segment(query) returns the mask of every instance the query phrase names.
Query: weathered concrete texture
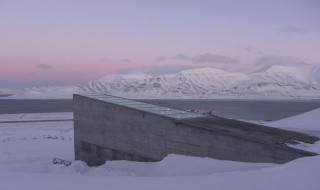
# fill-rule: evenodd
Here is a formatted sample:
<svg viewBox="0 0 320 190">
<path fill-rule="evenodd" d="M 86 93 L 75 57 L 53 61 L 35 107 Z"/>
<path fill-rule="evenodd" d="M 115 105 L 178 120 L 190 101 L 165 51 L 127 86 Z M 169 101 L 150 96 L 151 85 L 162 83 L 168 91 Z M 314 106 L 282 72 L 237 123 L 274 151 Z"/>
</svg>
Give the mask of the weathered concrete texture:
<svg viewBox="0 0 320 190">
<path fill-rule="evenodd" d="M 74 95 L 74 125 L 75 151 L 76 159 L 85 161 L 90 165 L 98 165 L 102 164 L 107 160 L 119 160 L 152 161 L 160 160 L 170 153 L 230 160 L 250 162 L 262 162 L 283 163 L 300 157 L 316 155 L 317 154 L 289 147 L 284 144 L 301 142 L 314 143 L 318 138 L 294 132 L 283 130 L 227 119 L 211 116 L 204 115 L 200 117 L 179 119 L 170 117 L 166 115 L 157 114 L 129 107 L 113 102 L 100 100 L 80 95 Z"/>
<path fill-rule="evenodd" d="M 104 164 L 106 160 L 107 157 L 108 159 L 109 160 L 124 160 L 139 161 L 148 162 L 152 161 L 156 161 L 156 160 L 149 158 L 129 153 L 97 145 L 88 143 L 87 142 L 75 141 L 75 152 L 76 158 L 83 158 L 80 160 L 84 160 L 89 166 L 100 165 Z"/>
</svg>

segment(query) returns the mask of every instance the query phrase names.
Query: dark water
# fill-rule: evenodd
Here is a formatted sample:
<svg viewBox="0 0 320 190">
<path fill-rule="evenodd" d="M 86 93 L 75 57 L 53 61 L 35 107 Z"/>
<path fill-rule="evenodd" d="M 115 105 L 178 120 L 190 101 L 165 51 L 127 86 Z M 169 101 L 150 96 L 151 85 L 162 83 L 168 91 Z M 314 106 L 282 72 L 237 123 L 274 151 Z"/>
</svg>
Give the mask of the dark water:
<svg viewBox="0 0 320 190">
<path fill-rule="evenodd" d="M 24 113 L 39 113 L 60 112 L 72 112 L 73 110 L 73 104 L 72 100 L 38 100 L 40 99 L 35 100 L 29 99 L 0 99 L 0 114 Z"/>
<path fill-rule="evenodd" d="M 155 104 L 167 107 L 170 107 L 183 110 L 188 109 L 196 109 L 204 112 L 212 110 L 212 114 L 219 116 L 238 119 L 263 120 L 276 120 L 299 114 L 308 111 L 315 109 L 320 108 L 320 100 L 300 101 L 273 101 L 251 100 L 142 100 L 143 102 Z"/>
<path fill-rule="evenodd" d="M 213 114 L 216 115 L 231 118 L 240 119 L 263 120 L 277 120 L 298 114 L 318 108 L 320 108 L 320 100 L 308 101 L 272 101 L 250 100 L 138 100 L 144 102 L 158 105 L 168 107 L 185 110 L 188 109 L 196 109 L 204 112 L 212 110 Z M 20 100 L 12 99 L 0 99 L 0 114 L 17 113 L 31 113 L 66 112 L 73 112 L 73 104 L 72 100 L 32 100 L 24 99 Z"/>
<path fill-rule="evenodd" d="M 0 94 L 0 97 L 7 97 L 13 94 Z"/>
</svg>

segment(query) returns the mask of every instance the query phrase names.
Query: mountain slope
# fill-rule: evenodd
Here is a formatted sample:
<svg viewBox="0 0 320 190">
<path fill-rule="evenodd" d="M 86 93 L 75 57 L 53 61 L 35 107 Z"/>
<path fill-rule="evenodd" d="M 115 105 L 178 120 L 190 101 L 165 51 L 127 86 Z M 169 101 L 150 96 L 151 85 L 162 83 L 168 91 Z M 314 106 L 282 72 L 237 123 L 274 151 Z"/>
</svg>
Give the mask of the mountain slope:
<svg viewBox="0 0 320 190">
<path fill-rule="evenodd" d="M 251 74 L 231 73 L 219 69 L 209 68 L 201 68 L 182 71 L 174 74 L 152 75 L 143 74 L 115 75 L 108 75 L 95 81 L 91 81 L 84 84 L 69 86 L 39 87 L 24 89 L 10 98 L 72 98 L 73 93 L 97 92 L 102 93 L 107 93 L 119 96 L 131 98 L 259 98 L 266 98 L 270 99 L 275 98 L 279 98 L 283 99 L 290 98 L 320 98 L 320 67 L 292 67 L 274 66 L 264 72 Z"/>
<path fill-rule="evenodd" d="M 0 94 L 14 94 L 17 90 L 12 89 L 0 88 Z"/>
</svg>

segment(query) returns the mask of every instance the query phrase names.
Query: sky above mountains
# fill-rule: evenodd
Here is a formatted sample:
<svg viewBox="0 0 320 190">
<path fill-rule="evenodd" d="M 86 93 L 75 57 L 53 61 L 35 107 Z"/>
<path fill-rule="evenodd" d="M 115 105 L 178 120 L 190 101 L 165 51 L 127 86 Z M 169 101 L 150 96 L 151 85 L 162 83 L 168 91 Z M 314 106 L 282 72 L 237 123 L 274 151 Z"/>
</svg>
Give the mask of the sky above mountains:
<svg viewBox="0 0 320 190">
<path fill-rule="evenodd" d="M 274 65 L 320 65 L 320 0 L 245 0 L 241 1 L 231 0 L 139 0 L 133 1 L 125 0 L 121 1 L 111 0 L 59 0 L 46 1 L 36 0 L 0 0 L 0 88 L 19 88 L 43 85 L 56 85 L 78 83 L 97 79 L 109 73 L 128 73 L 133 72 L 166 73 L 175 72 L 182 69 L 193 68 L 208 66 L 220 68 L 228 71 L 248 73 Z"/>
</svg>

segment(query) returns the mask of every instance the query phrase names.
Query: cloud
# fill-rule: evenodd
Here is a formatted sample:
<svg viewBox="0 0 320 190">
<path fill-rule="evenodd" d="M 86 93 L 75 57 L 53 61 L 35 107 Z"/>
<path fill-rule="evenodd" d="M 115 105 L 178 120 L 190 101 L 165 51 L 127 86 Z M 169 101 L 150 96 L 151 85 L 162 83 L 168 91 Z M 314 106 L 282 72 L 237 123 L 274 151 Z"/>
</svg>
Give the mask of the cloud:
<svg viewBox="0 0 320 190">
<path fill-rule="evenodd" d="M 248 53 L 256 54 L 260 55 L 264 54 L 258 49 L 250 46 L 244 46 L 243 49 Z"/>
<path fill-rule="evenodd" d="M 52 66 L 48 64 L 38 64 L 37 63 L 36 68 L 40 69 L 49 70 L 47 69 L 52 69 Z"/>
<path fill-rule="evenodd" d="M 24 74 L 26 75 L 31 75 L 29 76 L 36 74 L 33 72 L 29 71 Z"/>
<path fill-rule="evenodd" d="M 79 73 L 82 75 L 97 75 L 98 73 L 98 71 L 93 70 L 91 71 L 83 71 Z"/>
<path fill-rule="evenodd" d="M 187 56 L 181 53 L 171 58 L 173 59 L 185 61 L 189 61 L 197 63 L 217 63 L 230 64 L 237 63 L 238 61 L 238 60 L 225 56 L 216 54 L 208 53 L 201 54 L 197 56 L 193 57 Z"/>
<path fill-rule="evenodd" d="M 213 54 L 209 53 L 205 53 L 205 54 L 198 55 L 194 60 L 195 62 L 204 63 L 219 63 L 230 64 L 237 63 L 238 61 L 238 60 L 228 57 L 221 55 Z"/>
<path fill-rule="evenodd" d="M 180 53 L 176 55 L 177 56 L 172 57 L 172 59 L 186 61 L 192 61 L 193 59 L 193 58 Z"/>
<path fill-rule="evenodd" d="M 93 62 L 104 64 L 108 64 L 111 63 L 111 60 L 110 60 L 103 58 L 99 58 L 101 59 L 97 59 Z"/>
<path fill-rule="evenodd" d="M 168 57 L 164 56 L 159 56 L 155 58 L 155 61 L 160 62 L 164 61 L 168 59 Z"/>
<path fill-rule="evenodd" d="M 285 28 L 281 31 L 281 34 L 291 37 L 291 36 L 300 35 L 304 35 L 310 32 L 307 29 L 298 27 L 287 27 Z"/>
<path fill-rule="evenodd" d="M 108 64 L 123 63 L 130 63 L 133 62 L 129 59 L 125 58 L 118 60 L 114 61 L 109 59 L 101 58 L 100 59 L 96 59 L 94 62 L 101 64 Z"/>
<path fill-rule="evenodd" d="M 167 66 L 162 66 L 140 67 L 130 68 L 120 69 L 115 73 L 119 74 L 167 74 L 176 73 L 184 70 L 197 68 L 206 67 L 203 65 L 165 65 Z"/>
<path fill-rule="evenodd" d="M 122 62 L 126 63 L 130 63 L 131 61 L 128 59 L 122 59 Z"/>
<path fill-rule="evenodd" d="M 255 62 L 256 65 L 272 66 L 273 65 L 285 65 L 283 66 L 290 65 L 300 65 L 305 64 L 307 63 L 303 61 L 289 56 L 275 56 L 269 55 L 271 56 L 264 56 L 260 58 L 256 61 Z"/>
<path fill-rule="evenodd" d="M 249 46 L 246 46 L 242 48 L 248 52 L 252 52 L 255 51 L 255 48 Z"/>
</svg>

